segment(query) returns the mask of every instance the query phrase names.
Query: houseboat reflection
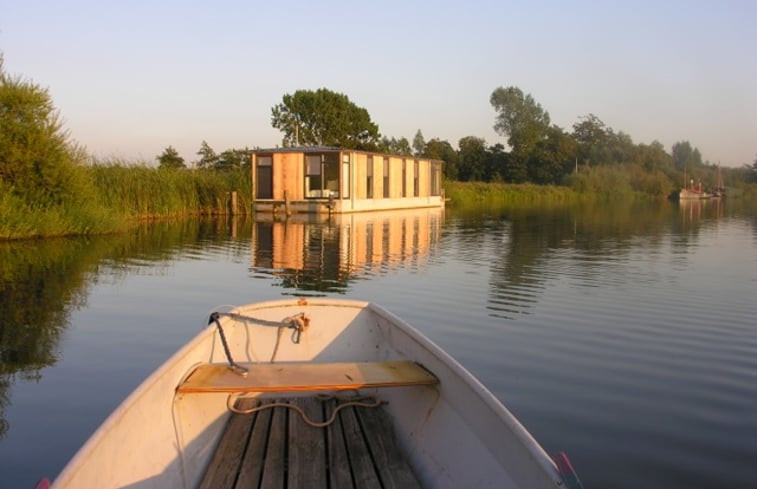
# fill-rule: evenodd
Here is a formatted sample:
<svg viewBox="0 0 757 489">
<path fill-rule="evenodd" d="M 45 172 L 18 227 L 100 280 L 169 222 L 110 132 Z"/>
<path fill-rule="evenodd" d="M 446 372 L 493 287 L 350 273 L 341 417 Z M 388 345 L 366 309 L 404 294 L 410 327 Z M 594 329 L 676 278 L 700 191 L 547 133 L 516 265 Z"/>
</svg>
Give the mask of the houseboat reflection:
<svg viewBox="0 0 757 489">
<path fill-rule="evenodd" d="M 349 282 L 363 275 L 380 274 L 397 268 L 422 269 L 439 244 L 444 216 L 443 208 L 422 209 L 390 211 L 376 213 L 356 213 L 327 216 L 316 214 L 299 214 L 280 221 L 270 214 L 258 214 L 252 227 L 251 252 L 251 271 L 258 274 L 277 276 L 282 286 L 307 291 L 346 291 Z"/>
</svg>

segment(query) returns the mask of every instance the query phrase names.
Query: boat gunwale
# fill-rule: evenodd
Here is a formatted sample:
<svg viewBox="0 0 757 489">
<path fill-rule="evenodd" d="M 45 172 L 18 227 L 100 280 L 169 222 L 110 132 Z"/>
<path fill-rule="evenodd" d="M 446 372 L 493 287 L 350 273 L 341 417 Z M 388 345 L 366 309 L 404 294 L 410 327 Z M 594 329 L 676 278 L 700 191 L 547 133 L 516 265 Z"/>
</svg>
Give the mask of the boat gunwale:
<svg viewBox="0 0 757 489">
<path fill-rule="evenodd" d="M 382 306 L 369 302 L 368 307 L 401 329 L 442 363 L 448 366 L 453 373 L 459 377 L 461 381 L 468 385 L 485 405 L 502 421 L 507 425 L 515 436 L 528 450 L 532 457 L 546 473 L 552 474 L 553 482 L 558 486 L 562 484 L 562 478 L 559 474 L 557 467 L 553 460 L 538 442 L 500 400 L 477 378 L 447 352 L 410 324 Z"/>
</svg>

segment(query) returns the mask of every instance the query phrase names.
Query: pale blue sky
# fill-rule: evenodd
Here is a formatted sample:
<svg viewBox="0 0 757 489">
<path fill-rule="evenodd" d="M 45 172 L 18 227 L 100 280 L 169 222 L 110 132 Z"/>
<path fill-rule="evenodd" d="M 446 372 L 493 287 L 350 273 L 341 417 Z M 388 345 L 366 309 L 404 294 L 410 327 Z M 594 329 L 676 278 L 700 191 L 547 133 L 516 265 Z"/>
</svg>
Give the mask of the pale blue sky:
<svg viewBox="0 0 757 489">
<path fill-rule="evenodd" d="M 427 139 L 444 138 L 456 146 L 460 138 L 471 135 L 484 138 L 489 144 L 506 141 L 493 130 L 495 114 L 488 99 L 497 86 L 517 86 L 534 97 L 550 115 L 553 123 L 569 131 L 581 116 L 593 113 L 615 130 L 629 134 L 637 144 L 659 140 L 669 152 L 673 143 L 687 139 L 710 161 L 732 167 L 754 162 L 757 144 L 757 0 L 637 2 L 491 1 L 304 2 L 206 1 L 0 0 L 0 49 L 4 54 L 6 71 L 48 87 L 72 137 L 96 155 L 151 160 L 171 144 L 190 162 L 204 139 L 218 152 L 233 147 L 271 147 L 280 143 L 281 134 L 270 126 L 271 109 L 287 92 L 324 87 L 347 95 L 356 104 L 366 108 L 384 136 L 412 138 L 419 128 Z"/>
</svg>

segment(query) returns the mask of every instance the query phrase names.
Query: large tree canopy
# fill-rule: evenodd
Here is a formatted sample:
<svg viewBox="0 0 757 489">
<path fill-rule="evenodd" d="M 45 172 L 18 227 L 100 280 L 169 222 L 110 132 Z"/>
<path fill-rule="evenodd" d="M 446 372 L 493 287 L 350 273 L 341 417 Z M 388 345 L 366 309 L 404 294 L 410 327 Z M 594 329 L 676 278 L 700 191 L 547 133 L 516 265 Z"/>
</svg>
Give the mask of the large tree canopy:
<svg viewBox="0 0 757 489">
<path fill-rule="evenodd" d="M 348 148 L 371 150 L 376 148 L 379 138 L 378 126 L 372 122 L 367 110 L 356 105 L 345 95 L 322 88 L 316 91 L 306 90 L 299 90 L 292 94 L 284 95 L 281 103 L 272 108 L 272 126 L 283 132 L 283 146 L 315 145 L 320 146 L 336 146 Z"/>
<path fill-rule="evenodd" d="M 176 149 L 169 145 L 163 152 L 162 154 L 156 157 L 159 163 L 159 168 L 164 169 L 177 169 L 186 168 L 183 157 L 181 157 Z"/>
<path fill-rule="evenodd" d="M 87 177 L 77 164 L 81 151 L 69 139 L 68 133 L 64 130 L 58 113 L 47 90 L 29 81 L 5 73 L 0 54 L 0 190 L 9 189 L 19 196 L 32 198 L 36 205 L 59 205 L 81 197 L 87 183 Z"/>
<path fill-rule="evenodd" d="M 498 114 L 495 123 L 494 128 L 499 134 L 508 137 L 508 143 L 514 153 L 523 156 L 528 155 L 538 143 L 546 138 L 550 125 L 550 116 L 533 98 L 530 94 L 526 96 L 518 87 L 498 87 L 491 95 L 490 102 Z"/>
<path fill-rule="evenodd" d="M 702 166 L 702 161 L 701 154 L 698 149 L 693 147 L 688 141 L 681 141 L 675 143 L 672 147 L 672 160 L 676 169 L 681 170 L 688 168 Z"/>
</svg>

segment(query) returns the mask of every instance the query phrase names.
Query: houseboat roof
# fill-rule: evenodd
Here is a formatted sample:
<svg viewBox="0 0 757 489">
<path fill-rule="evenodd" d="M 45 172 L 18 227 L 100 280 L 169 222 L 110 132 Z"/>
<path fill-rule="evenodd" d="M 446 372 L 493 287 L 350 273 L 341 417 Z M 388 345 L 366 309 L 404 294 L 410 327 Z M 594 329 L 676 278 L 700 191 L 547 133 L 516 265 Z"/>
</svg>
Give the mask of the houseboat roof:
<svg viewBox="0 0 757 489">
<path fill-rule="evenodd" d="M 376 155 L 390 157 L 414 158 L 444 163 L 444 161 L 426 157 L 417 157 L 410 155 L 403 155 L 356 149 L 331 146 L 296 146 L 294 147 L 260 148 L 251 151 L 251 154 L 287 153 L 320 153 L 318 154 L 327 153 L 350 152 L 372 155 Z"/>
<path fill-rule="evenodd" d="M 309 153 L 338 152 L 346 149 L 338 147 L 328 146 L 296 146 L 294 147 L 259 148 L 252 151 L 252 153 Z"/>
</svg>

